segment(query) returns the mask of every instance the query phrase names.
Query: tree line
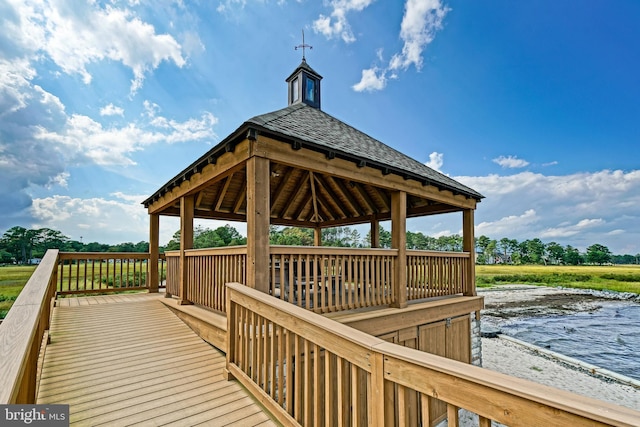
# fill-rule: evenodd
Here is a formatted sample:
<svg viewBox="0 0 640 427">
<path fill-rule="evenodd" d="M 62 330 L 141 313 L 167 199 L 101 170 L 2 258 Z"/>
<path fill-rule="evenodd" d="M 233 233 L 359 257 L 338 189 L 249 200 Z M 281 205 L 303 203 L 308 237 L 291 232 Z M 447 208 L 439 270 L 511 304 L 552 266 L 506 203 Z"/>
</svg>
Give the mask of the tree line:
<svg viewBox="0 0 640 427">
<path fill-rule="evenodd" d="M 613 255 L 607 246 L 600 244 L 590 245 L 584 253 L 569 245 L 563 246 L 555 242 L 546 243 L 537 238 L 520 241 L 504 237 L 498 240 L 483 235 L 475 238 L 476 254 L 476 263 L 481 264 L 535 264 L 558 265 L 603 264 L 640 264 L 640 254 Z M 0 263 L 5 264 L 13 263 L 28 264 L 35 259 L 41 258 L 47 250 L 55 248 L 65 252 L 149 252 L 149 242 L 141 241 L 137 243 L 128 242 L 112 245 L 95 242 L 85 243 L 70 239 L 58 231 L 47 228 L 32 229 L 16 226 L 6 231 L 0 239 Z M 246 245 L 246 239 L 231 224 L 213 229 L 199 226 L 194 229 L 194 248 L 203 248 L 242 245 Z M 407 249 L 443 251 L 462 251 L 462 236 L 454 235 L 434 237 L 418 232 L 406 231 Z M 369 232 L 364 237 L 355 229 L 348 227 L 335 227 L 322 230 L 322 246 L 362 248 L 371 247 L 371 237 Z M 270 243 L 276 245 L 289 245 L 310 246 L 314 245 L 314 230 L 306 228 L 270 226 Z M 379 248 L 391 248 L 391 233 L 380 226 L 379 233 Z M 160 252 L 180 249 L 180 232 L 177 231 L 167 245 L 160 247 Z"/>
</svg>

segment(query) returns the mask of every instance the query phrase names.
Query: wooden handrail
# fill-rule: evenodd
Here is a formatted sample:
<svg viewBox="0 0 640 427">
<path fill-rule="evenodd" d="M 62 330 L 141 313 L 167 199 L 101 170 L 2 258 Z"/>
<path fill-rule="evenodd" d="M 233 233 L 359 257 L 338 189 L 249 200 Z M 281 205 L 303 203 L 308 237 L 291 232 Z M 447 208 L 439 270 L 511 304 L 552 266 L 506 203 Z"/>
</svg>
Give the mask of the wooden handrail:
<svg viewBox="0 0 640 427">
<path fill-rule="evenodd" d="M 398 253 L 397 249 L 367 248 L 351 248 L 322 246 L 300 246 L 278 245 L 270 245 L 270 254 L 282 254 L 311 255 L 319 254 L 320 255 L 388 255 L 392 256 Z"/>
<path fill-rule="evenodd" d="M 55 295 L 59 251 L 50 249 L 46 254 L 22 290 L 0 326 L 0 404 L 35 403 L 35 397 L 37 364 L 38 356 L 45 331 L 49 329 L 51 302 Z"/>
<path fill-rule="evenodd" d="M 463 252 L 441 251 L 417 250 L 407 250 L 407 256 L 427 256 L 431 257 L 452 258 L 469 258 L 470 256 L 469 252 Z"/>
<path fill-rule="evenodd" d="M 129 259 L 144 260 L 149 259 L 149 254 L 140 252 L 59 252 L 59 260 L 92 260 Z"/>
<path fill-rule="evenodd" d="M 385 425 L 385 421 L 399 419 L 401 425 L 429 424 L 429 399 L 447 402 L 450 425 L 457 425 L 457 415 L 459 407 L 478 414 L 482 425 L 488 425 L 493 420 L 512 426 L 528 426 L 537 425 L 564 426 L 599 425 L 630 426 L 637 425 L 640 413 L 631 409 L 575 394 L 386 342 L 239 284 L 228 284 L 228 335 L 227 370 L 251 392 L 285 425 L 303 425 L 324 420 L 329 424 L 338 419 L 342 425 Z M 412 417 L 404 417 L 417 406 L 404 401 L 417 394 L 418 409 Z M 335 392 L 334 382 L 338 384 L 337 397 L 326 391 Z"/>
</svg>

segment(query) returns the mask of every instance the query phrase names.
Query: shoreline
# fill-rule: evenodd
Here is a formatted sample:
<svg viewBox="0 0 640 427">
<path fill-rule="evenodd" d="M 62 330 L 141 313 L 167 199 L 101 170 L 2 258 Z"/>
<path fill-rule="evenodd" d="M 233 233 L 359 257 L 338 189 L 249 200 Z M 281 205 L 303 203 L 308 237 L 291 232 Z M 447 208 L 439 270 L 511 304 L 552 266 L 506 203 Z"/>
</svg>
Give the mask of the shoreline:
<svg viewBox="0 0 640 427">
<path fill-rule="evenodd" d="M 626 377 L 604 367 L 599 367 L 569 357 L 519 340 L 497 332 L 497 338 L 482 338 L 482 364 L 484 368 L 623 406 L 640 411 L 640 381 Z M 526 285 L 504 285 L 495 287 L 478 289 L 478 295 L 485 296 L 485 309 L 481 311 L 482 327 L 499 328 L 500 323 L 507 321 L 516 321 L 519 317 L 542 316 L 557 314 L 567 315 L 580 312 L 596 310 L 607 300 L 630 300 L 629 296 L 625 294 L 577 289 L 546 287 Z M 630 302 L 638 303 L 633 297 Z"/>
</svg>

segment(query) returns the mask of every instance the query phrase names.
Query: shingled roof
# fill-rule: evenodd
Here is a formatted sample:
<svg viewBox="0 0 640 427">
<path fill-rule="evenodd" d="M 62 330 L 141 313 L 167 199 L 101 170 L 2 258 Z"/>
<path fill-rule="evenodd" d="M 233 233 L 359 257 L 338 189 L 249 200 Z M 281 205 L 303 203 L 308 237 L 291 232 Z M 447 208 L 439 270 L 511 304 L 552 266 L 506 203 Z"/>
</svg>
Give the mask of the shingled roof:
<svg viewBox="0 0 640 427">
<path fill-rule="evenodd" d="M 477 200 L 484 198 L 480 193 L 398 151 L 324 112 L 303 103 L 298 103 L 276 111 L 254 117 L 248 120 L 241 128 L 255 126 L 259 132 L 273 133 L 278 136 L 288 138 L 303 144 L 307 148 L 326 152 L 334 156 L 356 161 L 362 165 L 363 161 L 369 166 L 379 168 L 385 173 L 392 173 L 401 175 L 409 179 L 414 179 L 441 187 Z"/>
</svg>

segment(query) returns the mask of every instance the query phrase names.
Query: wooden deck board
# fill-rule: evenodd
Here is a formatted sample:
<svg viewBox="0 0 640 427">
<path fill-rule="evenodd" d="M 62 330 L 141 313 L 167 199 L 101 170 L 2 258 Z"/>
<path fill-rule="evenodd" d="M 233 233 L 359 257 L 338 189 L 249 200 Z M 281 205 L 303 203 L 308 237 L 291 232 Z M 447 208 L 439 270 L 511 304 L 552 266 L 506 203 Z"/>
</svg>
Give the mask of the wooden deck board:
<svg viewBox="0 0 640 427">
<path fill-rule="evenodd" d="M 57 301 L 50 330 L 51 342 L 47 347 L 38 394 L 37 403 L 48 404 L 70 404 L 71 425 L 183 425 L 205 425 L 270 426 L 277 425 L 236 381 L 225 381 L 222 371 L 225 365 L 224 354 L 206 343 L 159 301 L 162 294 L 134 294 L 65 298 Z"/>
</svg>

